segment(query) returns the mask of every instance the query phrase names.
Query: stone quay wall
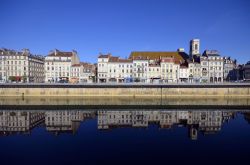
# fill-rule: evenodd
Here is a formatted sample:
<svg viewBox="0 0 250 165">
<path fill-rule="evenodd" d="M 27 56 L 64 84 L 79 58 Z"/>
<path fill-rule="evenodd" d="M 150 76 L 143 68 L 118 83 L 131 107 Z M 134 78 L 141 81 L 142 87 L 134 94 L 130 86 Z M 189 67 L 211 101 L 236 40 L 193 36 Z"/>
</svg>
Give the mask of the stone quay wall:
<svg viewBox="0 0 250 165">
<path fill-rule="evenodd" d="M 22 84 L 4 84 L 0 85 L 0 97 L 15 96 L 23 96 L 21 97 L 30 96 L 48 97 L 50 96 L 57 97 L 64 96 L 68 97 L 72 96 L 89 97 L 95 96 L 96 97 L 113 97 L 117 96 L 120 97 L 124 96 L 135 97 L 189 97 L 213 97 L 217 96 L 234 97 L 250 97 L 250 84 L 245 84 L 211 84 L 205 85 L 201 84 L 191 85 L 161 85 L 129 84 L 114 85 L 102 84 L 82 85 L 60 84 Z"/>
</svg>

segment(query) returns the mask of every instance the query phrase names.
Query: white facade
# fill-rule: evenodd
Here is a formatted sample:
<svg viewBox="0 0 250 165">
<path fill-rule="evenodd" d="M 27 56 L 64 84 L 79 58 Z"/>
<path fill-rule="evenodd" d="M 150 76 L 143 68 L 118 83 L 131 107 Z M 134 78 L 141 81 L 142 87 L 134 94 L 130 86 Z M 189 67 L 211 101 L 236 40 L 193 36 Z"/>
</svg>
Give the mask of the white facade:
<svg viewBox="0 0 250 165">
<path fill-rule="evenodd" d="M 133 62 L 133 75 L 134 81 L 139 82 L 139 81 L 142 82 L 149 82 L 150 80 L 148 76 L 148 74 L 149 60 L 147 59 L 134 59 Z"/>
<path fill-rule="evenodd" d="M 203 67 L 201 68 L 207 68 L 208 73 L 206 77 L 207 78 L 209 79 L 206 81 L 212 83 L 223 82 L 224 68 L 224 58 L 219 55 L 218 51 L 211 50 L 213 51 L 206 50 L 200 58 L 201 59 L 201 63 Z M 208 65 L 205 65 L 206 64 Z"/>
<path fill-rule="evenodd" d="M 18 82 L 35 82 L 39 83 L 44 82 L 44 57 L 36 55 L 32 55 L 29 51 L 28 49 L 24 49 L 20 52 L 12 50 L 6 49 L 0 49 L 0 81 L 7 82 L 15 81 Z"/>
<path fill-rule="evenodd" d="M 180 73 L 179 71 L 180 75 L 179 76 L 180 82 L 188 82 L 189 76 L 189 68 L 186 66 L 180 66 Z"/>
<path fill-rule="evenodd" d="M 174 58 L 162 58 L 161 61 L 160 66 L 161 64 L 161 78 L 163 81 L 164 82 L 178 82 L 179 80 L 179 74 L 180 64 L 177 62 L 176 62 Z"/>
<path fill-rule="evenodd" d="M 101 55 L 98 57 L 97 72 L 98 82 L 109 82 L 107 81 L 108 79 L 108 67 L 109 57 L 111 57 L 110 53 L 109 55 Z"/>
<path fill-rule="evenodd" d="M 50 54 L 49 55 L 45 57 L 45 76 L 46 74 L 45 82 L 58 82 L 61 80 L 66 80 L 68 81 L 71 77 L 71 73 L 70 75 L 71 70 L 71 66 L 75 64 L 79 64 L 80 63 L 79 58 L 76 51 L 68 52 L 62 52 L 58 50 L 57 50 L 50 52 Z"/>
</svg>

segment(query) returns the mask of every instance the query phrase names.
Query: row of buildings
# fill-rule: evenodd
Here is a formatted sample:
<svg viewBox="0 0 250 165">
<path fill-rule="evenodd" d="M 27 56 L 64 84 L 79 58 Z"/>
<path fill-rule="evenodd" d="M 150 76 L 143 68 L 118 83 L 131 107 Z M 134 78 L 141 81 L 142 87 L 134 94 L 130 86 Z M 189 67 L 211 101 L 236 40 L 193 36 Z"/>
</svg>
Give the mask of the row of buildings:
<svg viewBox="0 0 250 165">
<path fill-rule="evenodd" d="M 215 82 L 232 81 L 239 80 L 240 75 L 237 63 L 229 57 L 224 57 L 220 55 L 218 51 L 214 50 L 206 50 L 200 55 L 200 43 L 199 39 L 194 39 L 190 41 L 190 51 L 188 55 L 183 48 L 179 48 L 177 51 L 171 52 L 132 52 L 128 59 L 123 59 L 116 56 L 112 56 L 111 54 L 103 55 L 98 56 L 98 64 L 97 66 L 98 70 L 97 74 L 98 82 L 168 82 L 201 82 L 205 83 L 210 82 Z"/>
<path fill-rule="evenodd" d="M 146 128 L 150 125 L 154 124 L 159 126 L 159 128 L 164 129 L 169 129 L 175 126 L 183 126 L 188 128 L 189 132 L 189 137 L 194 140 L 196 140 L 198 136 L 198 132 L 203 132 L 204 134 L 208 134 L 215 133 L 221 130 L 223 123 L 228 122 L 237 113 L 230 111 L 182 111 L 162 111 L 154 110 L 150 111 L 140 110 L 130 110 L 122 111 L 118 110 L 110 111 L 103 110 L 95 111 L 68 110 L 50 111 L 40 111 L 36 112 L 28 111 L 8 111 L 2 110 L 0 113 L 0 135 L 7 135 L 19 133 L 29 133 L 34 127 L 45 124 L 46 130 L 56 135 L 63 133 L 76 133 L 79 128 L 80 123 L 88 119 L 93 119 L 97 117 L 97 126 L 99 130 L 104 130 L 125 127 L 142 128 Z"/>
<path fill-rule="evenodd" d="M 44 56 L 31 54 L 28 49 L 24 49 L 21 51 L 17 51 L 6 49 L 0 49 L 0 82 L 33 82 L 37 83 L 48 82 L 70 82 L 68 81 L 75 82 L 94 82 L 96 74 L 96 66 L 93 64 L 84 62 L 80 62 L 79 57 L 76 51 L 68 52 L 63 52 L 56 49 L 52 51 L 45 57 Z"/>
<path fill-rule="evenodd" d="M 236 61 L 228 57 L 221 56 L 217 50 L 205 50 L 201 55 L 200 50 L 200 39 L 194 39 L 190 41 L 190 50 L 188 55 L 183 48 L 180 48 L 176 51 L 154 52 L 156 51 L 138 52 L 132 52 L 129 57 L 125 59 L 109 54 L 99 54 L 96 64 L 81 62 L 76 51 L 67 52 L 56 50 L 50 51 L 47 56 L 33 55 L 28 49 L 24 49 L 21 51 L 17 51 L 6 49 L 0 49 L 0 81 L 5 82 L 10 81 L 33 82 L 67 82 L 78 83 L 101 82 L 152 82 L 176 82 L 191 82 L 210 83 L 217 82 L 243 80 L 250 80 L 250 62 L 244 65 L 238 65 Z"/>
</svg>

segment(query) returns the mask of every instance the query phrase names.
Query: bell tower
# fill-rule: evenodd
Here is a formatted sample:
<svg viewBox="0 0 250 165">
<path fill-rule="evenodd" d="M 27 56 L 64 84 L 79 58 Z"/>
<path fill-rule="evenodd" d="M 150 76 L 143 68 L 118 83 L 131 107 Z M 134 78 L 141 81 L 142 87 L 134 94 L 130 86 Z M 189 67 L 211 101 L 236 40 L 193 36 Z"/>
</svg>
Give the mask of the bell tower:
<svg viewBox="0 0 250 165">
<path fill-rule="evenodd" d="M 200 40 L 198 39 L 192 39 L 190 42 L 190 50 L 189 55 L 191 56 L 195 55 L 199 55 L 200 53 Z"/>
</svg>

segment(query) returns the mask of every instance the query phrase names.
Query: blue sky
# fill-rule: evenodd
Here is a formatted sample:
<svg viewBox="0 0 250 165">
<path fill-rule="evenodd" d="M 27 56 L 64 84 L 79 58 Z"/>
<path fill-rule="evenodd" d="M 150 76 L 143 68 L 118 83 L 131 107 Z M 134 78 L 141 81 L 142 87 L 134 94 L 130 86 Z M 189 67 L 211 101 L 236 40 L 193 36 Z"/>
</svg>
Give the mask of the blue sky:
<svg viewBox="0 0 250 165">
<path fill-rule="evenodd" d="M 189 44 L 189 40 L 193 38 L 201 38 L 201 50 L 208 49 L 214 49 L 219 50 L 222 55 L 229 56 L 238 59 L 239 63 L 244 63 L 250 60 L 250 0 L 0 0 L 0 47 L 10 48 L 19 50 L 23 48 L 29 48 L 32 53 L 46 55 L 50 50 L 57 49 L 66 51 L 77 50 L 82 61 L 95 62 L 99 53 L 110 53 L 122 57 L 128 57 L 131 51 L 174 51 L 181 46 L 188 52 Z"/>
</svg>

